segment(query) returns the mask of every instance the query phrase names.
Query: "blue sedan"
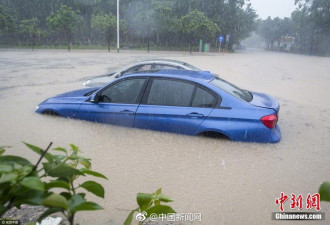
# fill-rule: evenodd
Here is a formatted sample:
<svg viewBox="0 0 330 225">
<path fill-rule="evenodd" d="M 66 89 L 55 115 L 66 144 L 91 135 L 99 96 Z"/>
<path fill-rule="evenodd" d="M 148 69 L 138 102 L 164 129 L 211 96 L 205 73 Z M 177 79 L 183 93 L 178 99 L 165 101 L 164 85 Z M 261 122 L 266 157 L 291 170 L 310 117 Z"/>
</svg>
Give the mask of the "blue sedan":
<svg viewBox="0 0 330 225">
<path fill-rule="evenodd" d="M 88 88 L 64 93 L 48 99 L 38 105 L 36 112 L 42 114 L 47 114 L 102 123 L 106 123 L 123 126 L 193 135 L 222 136 L 234 141 L 259 142 L 274 143 L 280 141 L 281 135 L 280 130 L 277 124 L 279 109 L 279 102 L 273 97 L 267 94 L 245 91 L 208 72 L 179 70 L 159 70 L 126 75 L 100 88 Z"/>
</svg>

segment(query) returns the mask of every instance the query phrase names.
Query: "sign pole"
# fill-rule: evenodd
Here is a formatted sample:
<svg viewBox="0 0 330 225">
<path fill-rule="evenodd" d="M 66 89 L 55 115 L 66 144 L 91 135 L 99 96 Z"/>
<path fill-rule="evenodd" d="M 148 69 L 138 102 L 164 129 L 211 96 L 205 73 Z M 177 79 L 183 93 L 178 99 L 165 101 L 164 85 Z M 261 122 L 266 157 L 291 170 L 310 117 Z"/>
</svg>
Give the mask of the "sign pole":
<svg viewBox="0 0 330 225">
<path fill-rule="evenodd" d="M 219 45 L 219 54 L 221 51 L 221 45 L 224 39 L 224 37 L 225 36 L 221 35 L 218 37 Z"/>
<path fill-rule="evenodd" d="M 117 51 L 119 54 L 119 0 L 117 0 Z"/>
</svg>

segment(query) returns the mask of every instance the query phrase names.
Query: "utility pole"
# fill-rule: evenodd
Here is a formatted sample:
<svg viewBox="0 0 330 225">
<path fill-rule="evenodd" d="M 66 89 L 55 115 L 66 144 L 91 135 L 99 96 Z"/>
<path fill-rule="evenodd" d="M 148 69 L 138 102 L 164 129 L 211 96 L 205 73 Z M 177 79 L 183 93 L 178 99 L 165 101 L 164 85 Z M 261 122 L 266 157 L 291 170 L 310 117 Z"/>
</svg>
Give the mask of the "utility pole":
<svg viewBox="0 0 330 225">
<path fill-rule="evenodd" d="M 117 51 L 119 54 L 119 0 L 117 0 Z"/>
</svg>

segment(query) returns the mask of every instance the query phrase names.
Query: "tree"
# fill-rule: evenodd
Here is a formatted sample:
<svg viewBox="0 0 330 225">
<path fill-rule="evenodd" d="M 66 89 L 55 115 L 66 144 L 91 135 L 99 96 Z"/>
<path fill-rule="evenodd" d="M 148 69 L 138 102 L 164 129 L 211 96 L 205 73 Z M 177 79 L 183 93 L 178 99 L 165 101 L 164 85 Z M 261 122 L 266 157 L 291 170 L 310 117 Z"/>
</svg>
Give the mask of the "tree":
<svg viewBox="0 0 330 225">
<path fill-rule="evenodd" d="M 265 20 L 261 20 L 259 23 L 257 32 L 260 36 L 264 38 L 267 44 L 267 49 L 269 49 L 273 44 L 273 35 L 271 23 L 272 23 L 272 19 L 269 17 Z"/>
<path fill-rule="evenodd" d="M 156 43 L 159 44 L 160 40 L 160 39 L 164 39 L 165 44 L 166 48 L 168 44 L 168 38 L 171 37 L 175 36 L 175 22 L 177 19 L 177 17 L 174 12 L 173 7 L 174 6 L 173 1 L 155 1 L 153 5 L 154 11 L 154 17 L 155 25 L 156 39 Z"/>
<path fill-rule="evenodd" d="M 45 35 L 45 32 L 41 29 L 39 27 L 39 22 L 37 18 L 34 18 L 30 19 L 22 20 L 19 25 L 19 31 L 22 35 L 26 37 L 26 39 L 31 40 L 32 44 L 32 51 L 34 48 L 35 44 L 36 44 L 39 37 Z"/>
<path fill-rule="evenodd" d="M 52 30 L 60 32 L 64 37 L 67 43 L 68 49 L 69 52 L 70 50 L 70 46 L 72 41 L 73 31 L 77 30 L 82 23 L 82 20 L 80 16 L 71 9 L 72 8 L 65 5 L 62 5 L 60 9 L 55 13 L 53 13 L 48 17 L 47 18 L 47 22 L 51 28 Z"/>
<path fill-rule="evenodd" d="M 190 49 L 190 53 L 192 52 L 192 48 L 194 44 L 195 44 L 201 39 L 208 41 L 209 41 L 216 38 L 215 35 L 219 33 L 220 31 L 219 27 L 214 23 L 207 18 L 203 13 L 197 10 L 193 10 L 193 11 L 184 16 L 180 19 L 179 20 L 177 26 L 179 32 L 183 35 L 185 39 L 189 41 Z"/>
<path fill-rule="evenodd" d="M 291 14 L 292 26 L 292 32 L 295 39 L 295 48 L 301 52 L 307 53 L 307 46 L 309 46 L 309 34 L 312 29 L 312 25 L 311 22 L 307 16 L 307 12 L 305 9 L 297 10 L 296 10 Z"/>
<path fill-rule="evenodd" d="M 297 41 L 299 44 L 300 50 L 305 53 L 314 54 L 324 55 L 329 54 L 330 36 L 330 2 L 327 0 L 296 0 L 295 2 L 299 7 L 299 9 L 292 13 L 293 27 L 295 31 L 296 36 L 298 36 Z"/>
<path fill-rule="evenodd" d="M 130 31 L 130 35 L 136 37 L 140 39 L 142 38 L 142 40 L 144 43 L 146 38 L 147 40 L 147 50 L 149 53 L 150 42 L 151 36 L 154 35 L 156 29 L 155 28 L 156 23 L 155 22 L 154 17 L 155 19 L 155 12 L 153 6 L 153 0 L 142 0 L 138 1 L 132 1 L 132 2 L 126 10 L 125 12 L 126 18 L 127 23 L 128 21 L 128 30 Z"/>
<path fill-rule="evenodd" d="M 177 32 L 177 26 L 179 19 L 195 10 L 204 13 L 205 17 L 209 20 L 218 25 L 223 35 L 230 34 L 230 40 L 229 47 L 248 36 L 255 26 L 256 14 L 247 0 L 138 0 L 120 0 L 121 39 L 130 46 L 150 45 L 179 47 L 185 44 L 187 40 L 183 39 L 182 33 Z M 68 45 L 69 50 L 71 43 L 85 43 L 93 37 L 93 41 L 97 44 L 103 41 L 104 32 L 92 28 L 92 23 L 93 15 L 97 15 L 102 12 L 105 15 L 116 15 L 116 0 L 47 0 L 42 1 L 38 0 L 0 0 L 0 3 L 9 11 L 4 13 L 15 21 L 31 20 L 33 18 L 37 18 L 39 22 L 38 26 L 43 30 L 47 30 L 50 34 L 43 40 L 44 44 L 62 42 Z M 3 35 L 1 35 L 1 42 L 7 44 L 17 40 L 20 43 L 26 43 L 27 32 L 19 32 Z M 6 24 L 10 24 L 6 18 Z"/>
<path fill-rule="evenodd" d="M 8 11 L 4 6 L 0 5 L 0 35 L 3 31 L 3 33 L 11 32 L 15 30 L 15 22 L 13 18 L 9 13 Z"/>
<path fill-rule="evenodd" d="M 103 13 L 99 13 L 97 14 L 92 16 L 92 21 L 91 25 L 93 29 L 94 29 L 100 33 L 104 36 L 107 42 L 108 47 L 108 51 L 110 52 L 110 48 L 111 40 L 115 37 L 116 27 L 116 17 L 110 13 L 111 14 L 107 15 Z"/>
<path fill-rule="evenodd" d="M 267 43 L 267 48 L 272 50 L 274 42 L 277 42 L 279 46 L 281 38 L 287 36 L 291 36 L 292 32 L 291 25 L 291 20 L 288 18 L 281 19 L 277 17 L 273 19 L 272 20 L 269 16 L 266 20 L 260 22 L 258 30 L 258 34 L 262 36 L 265 40 Z"/>
<path fill-rule="evenodd" d="M 330 1 L 328 0 L 314 0 L 309 8 L 310 16 L 312 23 L 313 27 L 310 53 L 313 54 L 319 54 L 323 55 L 329 52 L 330 38 Z"/>
<path fill-rule="evenodd" d="M 247 4 L 245 8 L 245 0 L 230 0 L 223 6 L 224 8 L 223 13 L 217 18 L 217 22 L 223 34 L 230 35 L 229 43 L 226 43 L 231 50 L 234 44 L 238 44 L 242 40 L 248 37 L 252 31 L 256 29 L 256 21 L 257 15 L 251 6 L 251 4 Z"/>
<path fill-rule="evenodd" d="M 126 41 L 127 43 L 128 39 L 128 25 L 125 19 L 120 19 L 119 24 L 120 22 L 120 35 L 121 39 Z"/>
</svg>

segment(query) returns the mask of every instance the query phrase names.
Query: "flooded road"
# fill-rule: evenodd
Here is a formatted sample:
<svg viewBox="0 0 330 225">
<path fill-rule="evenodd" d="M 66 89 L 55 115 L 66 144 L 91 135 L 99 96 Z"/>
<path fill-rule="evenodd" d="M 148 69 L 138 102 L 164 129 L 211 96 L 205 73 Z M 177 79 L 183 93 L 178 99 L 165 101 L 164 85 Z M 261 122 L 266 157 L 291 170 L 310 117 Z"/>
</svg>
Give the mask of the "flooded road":
<svg viewBox="0 0 330 225">
<path fill-rule="evenodd" d="M 110 181 L 97 180 L 105 186 L 106 192 L 104 200 L 91 196 L 91 200 L 99 202 L 106 210 L 95 212 L 77 213 L 77 223 L 82 225 L 93 224 L 122 224 L 128 214 L 125 210 L 136 208 L 136 192 L 153 192 L 161 186 L 164 192 L 175 200 L 172 205 L 177 212 L 202 214 L 202 221 L 193 224 L 217 225 L 233 224 L 330 224 L 330 203 L 321 202 L 321 211 L 326 213 L 326 221 L 271 221 L 271 212 L 279 212 L 279 206 L 275 204 L 275 199 L 280 197 L 280 193 L 302 195 L 306 199 L 307 195 L 316 193 L 321 183 L 330 179 L 330 58 L 317 57 L 260 51 L 248 51 L 231 54 L 195 54 L 172 52 L 166 52 L 122 51 L 119 55 L 115 52 L 97 51 L 76 51 L 68 52 L 61 50 L 0 50 L 0 144 L 13 146 L 7 153 L 23 155 L 33 161 L 37 160 L 37 156 L 22 145 L 21 140 L 45 148 L 51 140 L 55 146 L 67 147 L 71 143 L 78 145 L 86 157 L 92 158 L 92 169 L 104 173 Z M 271 94 L 277 98 L 281 105 L 279 123 L 282 133 L 282 140 L 277 144 L 241 143 L 119 127 L 61 118 L 52 118 L 34 113 L 35 107 L 46 98 L 68 91 L 81 88 L 84 80 L 93 75 L 100 75 L 137 60 L 149 58 L 167 58 L 185 61 L 202 69 L 211 71 L 218 74 L 223 78 L 245 89 Z M 288 200 L 283 207 L 289 211 L 290 204 Z M 304 203 L 303 213 L 308 211 Z"/>
</svg>

